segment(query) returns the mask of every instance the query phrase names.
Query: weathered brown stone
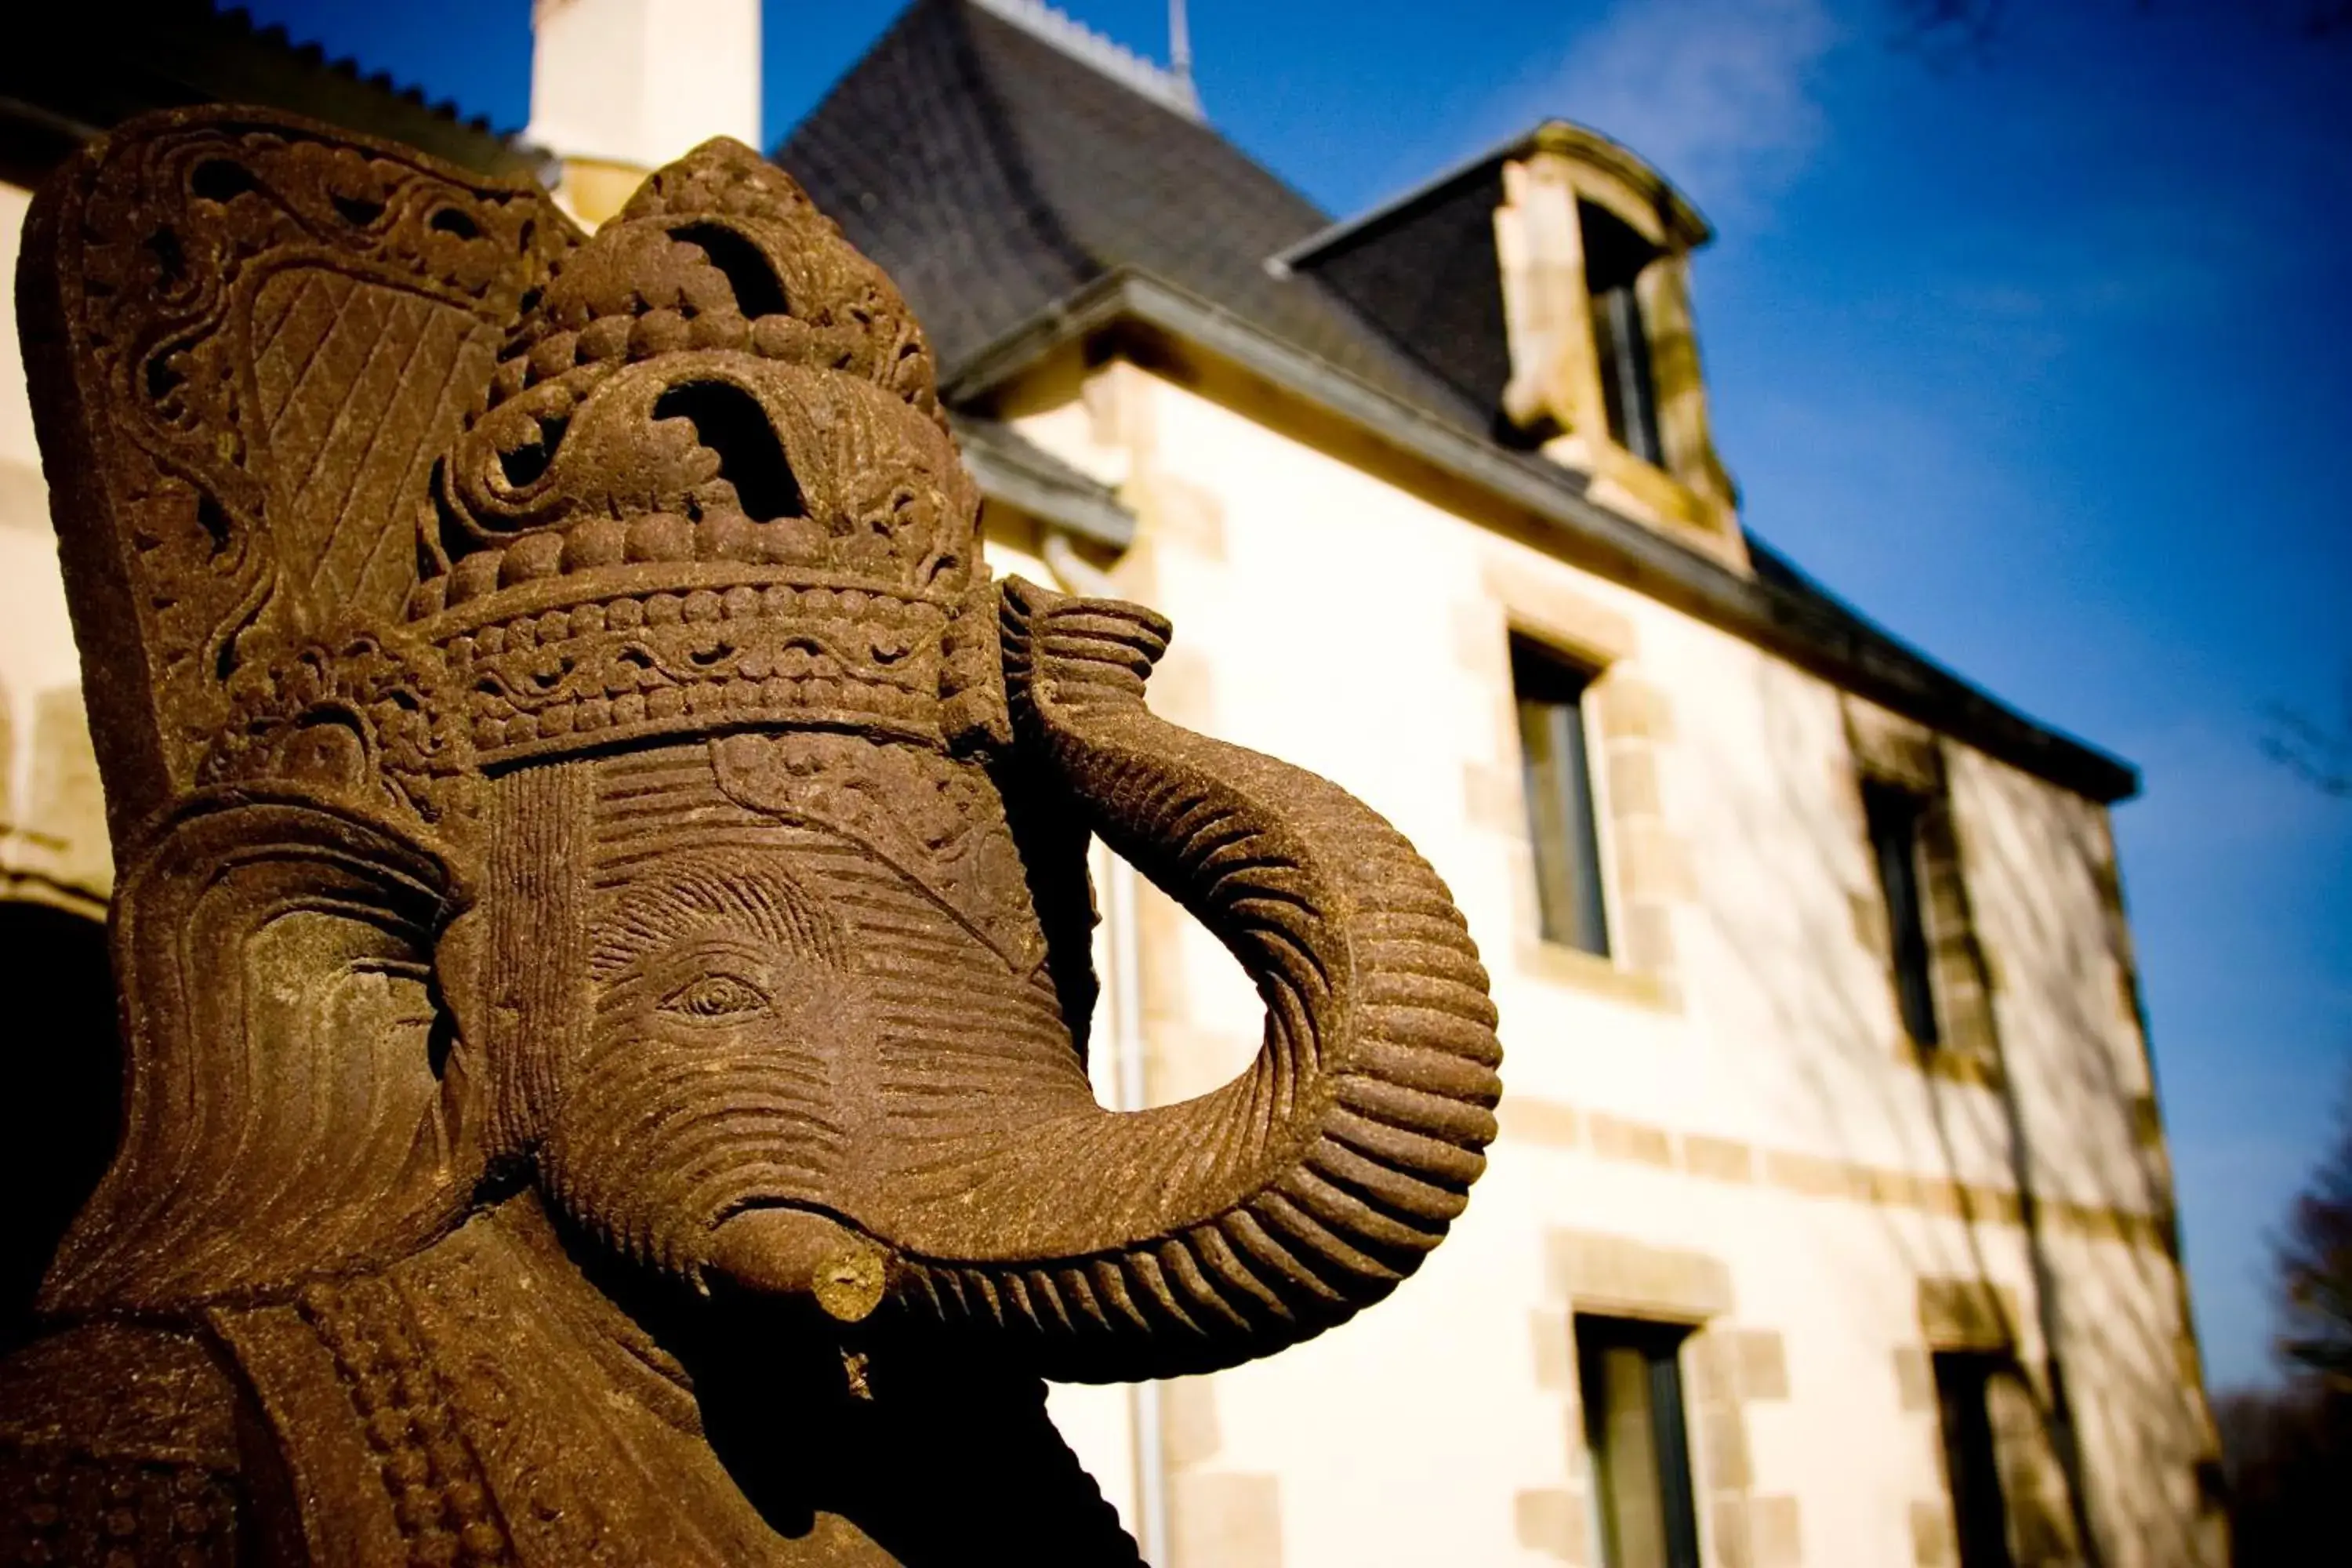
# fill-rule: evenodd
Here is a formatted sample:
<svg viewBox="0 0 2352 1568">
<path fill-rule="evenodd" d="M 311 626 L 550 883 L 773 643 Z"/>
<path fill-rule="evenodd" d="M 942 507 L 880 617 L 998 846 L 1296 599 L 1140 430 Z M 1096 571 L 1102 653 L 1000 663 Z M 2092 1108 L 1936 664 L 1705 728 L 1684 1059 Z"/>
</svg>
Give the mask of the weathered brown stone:
<svg viewBox="0 0 2352 1568">
<path fill-rule="evenodd" d="M 1520 1489 L 1514 1497 L 1515 1534 L 1519 1545 L 1532 1552 L 1567 1563 L 1582 1563 L 1587 1557 L 1591 1527 L 1581 1495 L 1563 1489 Z"/>
<path fill-rule="evenodd" d="M 1719 1259 L 1693 1252 L 1655 1247 L 1612 1235 L 1556 1229 L 1547 1232 L 1545 1266 L 1548 1295 L 1580 1309 L 1702 1321 L 1731 1311 L 1734 1305 L 1729 1270 Z"/>
<path fill-rule="evenodd" d="M 1790 1386 L 1784 1339 L 1779 1332 L 1766 1330 L 1735 1331 L 1727 1339 L 1736 1359 L 1739 1399 L 1746 1401 L 1776 1401 L 1790 1398 Z"/>
<path fill-rule="evenodd" d="M 189 1500 L 115 1531 L 125 1562 L 593 1564 L 1134 1561 L 1134 1549 L 1044 1415 L 1042 1375 L 1150 1378 L 1226 1367 L 1318 1332 L 1387 1294 L 1447 1232 L 1494 1137 L 1499 1052 L 1483 969 L 1444 887 L 1402 837 L 1332 784 L 1155 718 L 1142 696 L 1171 628 L 1140 606 L 988 581 L 975 495 L 938 412 L 929 350 L 896 290 L 772 165 L 722 141 L 658 173 L 591 239 L 533 187 L 486 182 L 398 147 L 254 111 L 200 110 L 134 121 L 68 164 L 34 205 L 18 297 L 112 835 L 130 1102 L 115 1162 L 55 1256 L 40 1303 L 59 1327 L 0 1376 L 0 1557 L 74 1562 L 111 1496 L 163 1488 Z M 1097 833 L 1241 954 L 1270 1004 L 1264 1048 L 1239 1079 L 1181 1107 L 1122 1116 L 1095 1103 L 1081 1055 L 1093 1000 L 1085 847 Z M 1252 1500 L 1218 1561 L 1275 1561 L 1280 1528 L 1270 1480 L 1231 1477 Z"/>
<path fill-rule="evenodd" d="M 1926 1342 L 1935 1350 L 2002 1352 L 2013 1349 L 2021 1317 L 2015 1295 L 2009 1288 L 1975 1278 L 1920 1278 L 1916 1286 L 1918 1317 Z"/>
<path fill-rule="evenodd" d="M 1797 1568 L 1803 1563 L 1798 1500 L 1790 1496 L 1757 1497 L 1750 1501 L 1750 1525 L 1758 1568 Z"/>
</svg>

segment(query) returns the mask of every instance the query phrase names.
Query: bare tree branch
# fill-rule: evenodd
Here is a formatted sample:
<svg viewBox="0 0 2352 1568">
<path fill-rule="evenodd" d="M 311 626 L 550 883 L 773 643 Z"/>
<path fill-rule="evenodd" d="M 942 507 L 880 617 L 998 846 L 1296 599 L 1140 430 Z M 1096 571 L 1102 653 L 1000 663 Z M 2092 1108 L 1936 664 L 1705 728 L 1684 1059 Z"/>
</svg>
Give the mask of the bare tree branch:
<svg viewBox="0 0 2352 1568">
<path fill-rule="evenodd" d="M 1951 54 L 1980 53 L 2000 34 L 2011 11 L 2011 0 L 1888 0 L 1898 22 L 1895 42 Z M 2267 0 L 2261 8 L 2274 13 L 2273 21 L 2294 16 L 2287 25 L 2315 41 L 2352 37 L 2352 0 Z M 2242 9 L 2246 0 L 2103 0 L 2106 4 L 2146 15 L 2168 3 L 2176 9 L 2218 5 L 2227 9 Z"/>
<path fill-rule="evenodd" d="M 2335 798 L 2352 798 L 2352 669 L 2347 669 L 2340 716 L 2332 725 L 2321 723 L 2292 709 L 2274 704 L 2264 710 L 2271 730 L 2258 742 L 2264 754 L 2322 793 Z"/>
<path fill-rule="evenodd" d="M 2290 1368 L 2315 1377 L 2335 1395 L 2352 1394 L 2352 1091 L 2348 1091 L 2339 1107 L 2335 1143 L 2296 1197 L 2276 1254 L 2278 1300 L 2282 1327 L 2278 1345 Z"/>
</svg>

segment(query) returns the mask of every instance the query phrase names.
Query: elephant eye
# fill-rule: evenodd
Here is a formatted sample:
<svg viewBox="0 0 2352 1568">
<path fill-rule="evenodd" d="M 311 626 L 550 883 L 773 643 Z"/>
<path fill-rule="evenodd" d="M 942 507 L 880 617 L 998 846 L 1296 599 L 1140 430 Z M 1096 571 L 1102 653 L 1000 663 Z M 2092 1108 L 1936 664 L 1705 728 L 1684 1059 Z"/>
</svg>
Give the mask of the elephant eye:
<svg viewBox="0 0 2352 1568">
<path fill-rule="evenodd" d="M 761 1011 L 768 1005 L 769 998 L 761 990 L 748 982 L 729 974 L 704 975 L 679 988 L 662 1003 L 662 1010 L 697 1019 L 722 1019 Z"/>
</svg>

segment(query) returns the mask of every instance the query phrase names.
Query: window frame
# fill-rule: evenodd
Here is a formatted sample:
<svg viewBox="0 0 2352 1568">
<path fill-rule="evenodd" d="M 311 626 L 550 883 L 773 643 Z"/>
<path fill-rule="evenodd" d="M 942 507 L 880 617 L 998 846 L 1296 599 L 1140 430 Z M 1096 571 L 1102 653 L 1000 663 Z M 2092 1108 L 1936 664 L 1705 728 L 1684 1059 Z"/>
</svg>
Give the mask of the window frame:
<svg viewBox="0 0 2352 1568">
<path fill-rule="evenodd" d="M 1642 280 L 1668 253 L 1608 205 L 1580 191 L 1576 200 L 1576 215 L 1595 372 L 1602 399 L 1603 426 L 1609 441 L 1630 457 L 1662 472 L 1671 473 L 1664 427 L 1664 405 L 1656 382 L 1654 335 L 1643 298 Z"/>
<path fill-rule="evenodd" d="M 1574 952 L 1599 964 L 1618 968 L 1620 923 L 1609 805 L 1606 791 L 1604 738 L 1599 734 L 1591 700 L 1609 673 L 1611 660 L 1563 647 L 1559 640 L 1512 625 L 1508 630 L 1508 659 L 1522 797 L 1521 818 L 1536 893 L 1536 933 L 1542 945 Z M 1529 749 L 1528 708 L 1538 704 L 1569 710 L 1574 719 L 1573 743 L 1582 772 L 1582 822 L 1563 824 L 1568 837 L 1583 840 L 1590 884 L 1579 890 L 1580 917 L 1592 922 L 1597 947 L 1556 926 L 1547 892 L 1546 838 L 1538 826 L 1538 762 Z M 1531 691 L 1549 679 L 1573 686 L 1573 696 L 1565 700 Z"/>
<path fill-rule="evenodd" d="M 1912 1044 L 1924 1050 L 1938 1049 L 1944 1043 L 1943 1000 L 1937 974 L 1937 937 L 1930 926 L 1932 892 L 1922 833 L 1923 821 L 1937 803 L 1926 790 L 1865 771 L 1859 781 L 1867 845 L 1885 923 L 1887 968 L 1899 1021 Z M 1899 809 L 1903 843 L 1900 861 L 1907 899 L 1900 900 L 1889 868 L 1896 862 L 1884 827 Z"/>
<path fill-rule="evenodd" d="M 1701 1568 L 1706 1561 L 1697 1505 L 1698 1483 L 1691 1449 L 1688 1395 L 1681 1368 L 1681 1351 L 1697 1327 L 1694 1324 L 1580 1311 L 1571 1317 L 1572 1351 L 1577 1363 L 1583 1443 L 1592 1500 L 1591 1522 L 1597 1561 L 1606 1568 L 1626 1568 L 1612 1472 L 1610 1409 L 1604 1358 L 1612 1352 L 1639 1356 L 1643 1363 L 1648 1450 L 1644 1456 L 1656 1511 L 1657 1568 Z"/>
<path fill-rule="evenodd" d="M 1991 1405 L 1991 1385 L 1997 1377 L 2017 1374 L 2013 1358 L 2004 1352 L 1984 1350 L 1933 1351 L 1930 1360 L 1937 1401 L 1938 1439 L 1948 1498 L 1952 1512 L 1954 1550 L 1958 1568 L 2016 1568 L 2016 1556 L 2011 1540 L 2011 1506 L 2000 1462 L 2000 1440 Z"/>
</svg>

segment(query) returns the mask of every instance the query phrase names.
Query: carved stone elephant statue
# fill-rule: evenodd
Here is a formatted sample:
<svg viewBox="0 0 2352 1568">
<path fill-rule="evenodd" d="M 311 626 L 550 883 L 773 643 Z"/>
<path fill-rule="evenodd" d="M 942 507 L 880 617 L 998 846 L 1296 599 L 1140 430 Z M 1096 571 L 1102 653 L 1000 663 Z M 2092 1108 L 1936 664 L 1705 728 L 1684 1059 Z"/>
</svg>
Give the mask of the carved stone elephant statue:
<svg viewBox="0 0 2352 1568">
<path fill-rule="evenodd" d="M 39 1304 L 50 1331 L 0 1369 L 0 1561 L 313 1564 L 1134 1562 L 1134 1547 L 1044 1416 L 1042 1379 L 1136 1380 L 1230 1367 L 1335 1326 L 1397 1287 L 1459 1216 L 1493 1132 L 1499 1055 L 1483 969 L 1444 886 L 1399 834 L 1332 784 L 1154 718 L 1144 688 L 1171 628 L 1141 606 L 992 582 L 978 559 L 977 500 L 939 415 L 928 348 L 897 294 L 777 169 L 727 142 L 663 170 L 593 239 L 538 194 L 284 117 L 205 110 L 142 121 L 75 160 L 36 205 L 20 293 L 43 441 L 121 864 L 113 925 L 129 1072 L 121 1147 L 52 1263 Z M 1183 1104 L 1112 1112 L 1090 1093 L 1087 841 L 1097 835 L 1222 939 L 1265 999 L 1264 1044 L 1238 1079 Z"/>
</svg>

